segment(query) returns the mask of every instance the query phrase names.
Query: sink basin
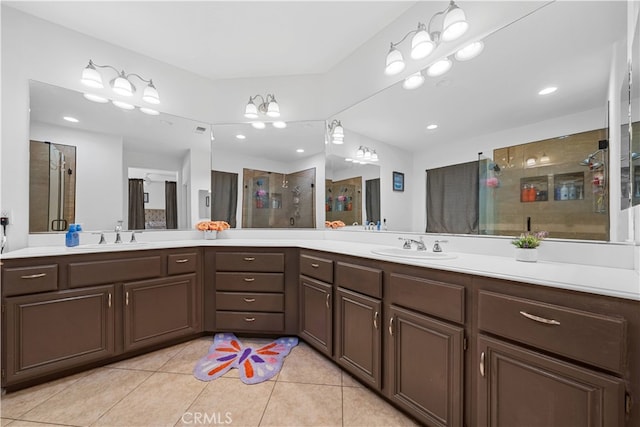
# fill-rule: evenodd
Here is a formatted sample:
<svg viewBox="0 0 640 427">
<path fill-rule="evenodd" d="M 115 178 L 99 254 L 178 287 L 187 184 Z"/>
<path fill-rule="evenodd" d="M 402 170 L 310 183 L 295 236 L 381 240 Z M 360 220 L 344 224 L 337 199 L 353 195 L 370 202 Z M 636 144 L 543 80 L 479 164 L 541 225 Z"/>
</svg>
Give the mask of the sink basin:
<svg viewBox="0 0 640 427">
<path fill-rule="evenodd" d="M 456 255 L 450 253 L 442 252 L 420 251 L 414 249 L 410 249 L 396 248 L 391 248 L 373 249 L 371 252 L 375 254 L 409 259 L 451 259 L 456 258 Z"/>
<path fill-rule="evenodd" d="M 72 247 L 67 247 L 68 250 L 94 250 L 101 249 L 106 250 L 127 249 L 144 248 L 148 243 L 146 242 L 139 242 L 135 243 L 121 243 L 117 244 L 113 243 L 101 244 L 84 244 Z"/>
</svg>

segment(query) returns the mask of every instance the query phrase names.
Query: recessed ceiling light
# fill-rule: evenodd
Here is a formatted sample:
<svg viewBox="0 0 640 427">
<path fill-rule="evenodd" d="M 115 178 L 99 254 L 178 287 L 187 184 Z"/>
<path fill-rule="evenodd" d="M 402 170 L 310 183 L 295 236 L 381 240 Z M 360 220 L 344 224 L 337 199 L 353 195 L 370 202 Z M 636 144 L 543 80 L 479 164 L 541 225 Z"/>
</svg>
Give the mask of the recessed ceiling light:
<svg viewBox="0 0 640 427">
<path fill-rule="evenodd" d="M 256 121 L 251 123 L 251 126 L 256 129 L 264 129 L 266 126 L 264 122 Z"/>
<path fill-rule="evenodd" d="M 557 87 L 555 87 L 551 86 L 543 89 L 538 92 L 539 95 L 547 95 L 553 93 L 557 90 Z"/>
<path fill-rule="evenodd" d="M 428 131 L 429 130 L 433 130 L 439 127 L 438 126 L 437 124 L 431 124 L 426 127 Z"/>
<path fill-rule="evenodd" d="M 146 114 L 154 116 L 161 114 L 156 110 L 150 108 L 144 107 L 140 107 L 140 111 Z"/>
<path fill-rule="evenodd" d="M 345 161 L 348 162 L 352 162 L 355 161 L 351 158 L 345 158 Z"/>
<path fill-rule="evenodd" d="M 237 134 L 235 137 L 240 140 L 242 140 L 246 139 L 246 136 L 241 134 Z"/>
<path fill-rule="evenodd" d="M 122 109 L 127 110 L 132 110 L 136 107 L 128 103 L 116 100 L 113 100 L 112 103 L 116 106 Z"/>
<path fill-rule="evenodd" d="M 79 120 L 73 117 L 69 116 L 64 116 L 63 119 L 69 122 L 76 123 L 80 122 L 79 121 Z"/>
<path fill-rule="evenodd" d="M 88 93 L 84 93 L 83 96 L 88 100 L 99 103 L 106 103 L 109 101 L 108 99 L 98 95 Z"/>
<path fill-rule="evenodd" d="M 302 153 L 306 150 L 299 148 L 301 149 L 297 149 L 296 152 L 298 153 Z"/>
<path fill-rule="evenodd" d="M 282 121 L 276 121 L 272 123 L 273 127 L 280 129 L 286 128 L 287 126 L 286 122 Z"/>
</svg>

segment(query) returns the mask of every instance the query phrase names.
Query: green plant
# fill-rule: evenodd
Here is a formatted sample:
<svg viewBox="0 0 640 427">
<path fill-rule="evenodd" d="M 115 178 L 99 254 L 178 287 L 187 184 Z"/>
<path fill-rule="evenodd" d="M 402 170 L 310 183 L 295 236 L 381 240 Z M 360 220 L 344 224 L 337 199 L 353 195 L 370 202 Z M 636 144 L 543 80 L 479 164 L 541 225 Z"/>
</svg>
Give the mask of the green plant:
<svg viewBox="0 0 640 427">
<path fill-rule="evenodd" d="M 518 238 L 514 239 L 511 243 L 518 248 L 529 249 L 537 248 L 540 244 L 542 240 L 548 236 L 548 232 L 544 231 L 539 231 L 541 232 L 531 233 L 529 232 L 521 234 Z"/>
</svg>

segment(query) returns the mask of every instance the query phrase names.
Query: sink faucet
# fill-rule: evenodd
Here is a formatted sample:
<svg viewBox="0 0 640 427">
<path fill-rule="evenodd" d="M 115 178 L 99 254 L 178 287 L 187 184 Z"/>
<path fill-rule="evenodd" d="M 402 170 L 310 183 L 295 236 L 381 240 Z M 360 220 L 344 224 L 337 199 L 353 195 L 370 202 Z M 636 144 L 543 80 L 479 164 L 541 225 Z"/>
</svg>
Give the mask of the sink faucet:
<svg viewBox="0 0 640 427">
<path fill-rule="evenodd" d="M 420 251 L 426 251 L 427 249 L 422 237 L 419 238 L 419 241 L 409 238 L 405 238 L 399 237 L 399 240 L 404 240 L 403 248 L 406 249 L 411 249 L 413 243 L 417 244 L 417 250 Z"/>
<path fill-rule="evenodd" d="M 132 230 L 131 235 L 130 243 L 137 243 L 135 236 L 136 233 L 141 233 L 141 231 L 136 230 Z"/>
<path fill-rule="evenodd" d="M 433 247 L 433 252 L 442 252 L 443 250 L 441 246 L 440 247 L 440 243 L 446 243 L 449 241 L 445 240 L 436 240 Z"/>
<path fill-rule="evenodd" d="M 115 229 L 116 235 L 116 239 L 114 243 L 118 244 L 121 243 L 122 243 L 121 237 L 122 225 L 123 221 L 122 220 L 118 220 Z"/>
</svg>

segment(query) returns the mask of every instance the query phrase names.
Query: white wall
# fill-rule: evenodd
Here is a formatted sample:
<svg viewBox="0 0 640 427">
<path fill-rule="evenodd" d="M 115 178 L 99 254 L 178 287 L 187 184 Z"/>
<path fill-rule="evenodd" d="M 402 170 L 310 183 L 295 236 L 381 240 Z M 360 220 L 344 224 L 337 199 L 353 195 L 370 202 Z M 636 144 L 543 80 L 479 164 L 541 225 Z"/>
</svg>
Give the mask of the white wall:
<svg viewBox="0 0 640 427">
<path fill-rule="evenodd" d="M 122 177 L 121 173 L 123 150 L 123 142 L 121 138 L 115 136 L 81 131 L 65 127 L 55 126 L 43 123 L 31 123 L 30 139 L 75 146 L 76 150 L 76 223 L 82 223 L 85 231 L 113 229 L 116 220 L 121 218 L 122 206 Z M 21 190 L 25 192 L 28 199 L 28 174 L 26 184 Z M 8 184 L 18 187 L 17 181 L 11 179 Z M 111 184 L 105 186 L 105 181 Z"/>
</svg>

